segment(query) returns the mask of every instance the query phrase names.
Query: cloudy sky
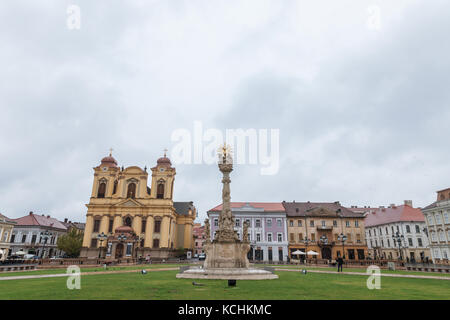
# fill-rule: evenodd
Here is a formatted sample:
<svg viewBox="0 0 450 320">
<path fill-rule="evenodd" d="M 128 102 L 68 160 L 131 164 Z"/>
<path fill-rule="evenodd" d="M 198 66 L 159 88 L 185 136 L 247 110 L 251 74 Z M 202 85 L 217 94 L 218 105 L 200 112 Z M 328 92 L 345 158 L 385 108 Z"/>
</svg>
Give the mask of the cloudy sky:
<svg viewBox="0 0 450 320">
<path fill-rule="evenodd" d="M 421 208 L 434 201 L 436 191 L 450 186 L 450 150 L 448 141 L 450 130 L 450 44 L 448 40 L 450 3 L 446 0 L 349 1 L 263 0 L 142 0 L 114 1 L 108 0 L 32 1 L 11 0 L 0 2 L 0 212 L 14 219 L 31 211 L 84 222 L 93 179 L 93 169 L 113 146 L 113 154 L 121 166 L 153 166 L 166 148 L 173 151 L 172 133 L 179 128 L 193 132 L 194 121 L 200 121 L 204 129 L 279 129 L 279 171 L 273 175 L 261 175 L 259 165 L 236 165 L 232 175 L 231 195 L 233 201 L 340 201 L 345 205 L 387 205 L 408 199 Z M 215 164 L 177 164 L 174 198 L 178 201 L 194 201 L 199 210 L 199 220 L 203 220 L 208 209 L 220 203 L 221 193 L 220 174 Z M 67 8 L 75 4 L 80 10 L 80 29 L 69 29 Z"/>
</svg>

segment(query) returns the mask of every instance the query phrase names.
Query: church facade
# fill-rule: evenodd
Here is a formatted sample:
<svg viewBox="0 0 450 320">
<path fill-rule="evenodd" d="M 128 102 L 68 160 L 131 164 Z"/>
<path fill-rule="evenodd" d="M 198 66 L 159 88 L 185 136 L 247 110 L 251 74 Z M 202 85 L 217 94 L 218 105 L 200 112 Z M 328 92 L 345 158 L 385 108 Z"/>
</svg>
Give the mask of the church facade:
<svg viewBox="0 0 450 320">
<path fill-rule="evenodd" d="M 146 167 L 142 169 L 136 166 L 120 168 L 111 154 L 101 160 L 101 164 L 94 168 L 94 178 L 90 200 L 87 206 L 86 222 L 81 257 L 114 259 L 129 258 L 169 258 L 182 250 L 192 250 L 194 245 L 192 229 L 197 212 L 193 202 L 173 202 L 173 191 L 176 172 L 170 161 L 166 156 L 159 158 L 155 167 L 151 168 L 151 181 L 148 185 L 149 174 Z"/>
</svg>

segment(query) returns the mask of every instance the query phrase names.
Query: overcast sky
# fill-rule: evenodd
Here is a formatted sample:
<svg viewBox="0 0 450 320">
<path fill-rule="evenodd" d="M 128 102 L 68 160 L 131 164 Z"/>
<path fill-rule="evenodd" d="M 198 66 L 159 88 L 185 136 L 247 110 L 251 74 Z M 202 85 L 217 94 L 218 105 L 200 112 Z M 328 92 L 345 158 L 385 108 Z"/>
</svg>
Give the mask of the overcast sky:
<svg viewBox="0 0 450 320">
<path fill-rule="evenodd" d="M 14 219 L 31 211 L 84 222 L 93 180 L 93 170 L 111 147 L 120 166 L 153 167 L 165 148 L 172 149 L 171 133 L 181 128 L 193 131 L 194 121 L 200 121 L 205 129 L 280 129 L 280 169 L 276 175 L 261 175 L 259 165 L 236 165 L 231 177 L 231 201 L 340 201 L 345 205 L 376 206 L 402 203 L 405 198 L 422 207 L 434 201 L 436 191 L 450 186 L 450 40 L 450 2 L 446 0 L 328 1 L 274 0 L 141 0 L 113 1 L 109 0 L 0 1 L 0 212 Z M 199 221 L 206 217 L 206 211 L 221 202 L 221 177 L 216 165 L 198 164 L 178 164 L 174 193 L 174 201 L 194 201 L 199 211 Z M 80 8 L 81 29 L 68 29 L 67 7 L 73 4 Z M 374 24 L 373 4 L 379 9 L 379 24 Z"/>
</svg>

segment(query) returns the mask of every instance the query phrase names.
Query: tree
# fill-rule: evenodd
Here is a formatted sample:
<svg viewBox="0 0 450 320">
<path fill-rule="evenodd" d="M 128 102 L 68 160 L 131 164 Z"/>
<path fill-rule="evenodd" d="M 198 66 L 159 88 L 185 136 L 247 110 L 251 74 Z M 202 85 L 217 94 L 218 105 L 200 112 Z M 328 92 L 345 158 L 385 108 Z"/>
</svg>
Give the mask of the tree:
<svg viewBox="0 0 450 320">
<path fill-rule="evenodd" d="M 73 228 L 66 234 L 58 238 L 57 243 L 58 249 L 63 250 L 69 257 L 73 257 L 74 258 L 79 256 L 81 250 L 83 239 L 83 233 L 78 232 L 75 228 Z"/>
</svg>

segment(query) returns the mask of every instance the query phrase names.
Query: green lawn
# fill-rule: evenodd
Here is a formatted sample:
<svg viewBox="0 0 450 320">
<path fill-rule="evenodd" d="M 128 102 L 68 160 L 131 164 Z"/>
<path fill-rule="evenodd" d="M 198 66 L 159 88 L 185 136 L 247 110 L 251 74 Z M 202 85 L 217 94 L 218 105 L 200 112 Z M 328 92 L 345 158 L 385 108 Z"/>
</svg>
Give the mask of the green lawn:
<svg viewBox="0 0 450 320">
<path fill-rule="evenodd" d="M 143 265 L 123 266 L 118 266 L 108 267 L 106 270 L 102 267 L 81 267 L 81 272 L 90 272 L 109 271 L 132 270 L 136 270 L 158 268 L 164 268 L 179 267 L 183 265 L 188 265 L 186 264 L 147 264 Z M 0 273 L 0 277 L 32 275 L 58 274 L 66 273 L 66 268 L 56 268 L 54 269 L 48 269 L 25 271 L 20 271 L 8 272 Z"/>
<path fill-rule="evenodd" d="M 356 275 L 330 274 L 321 274 L 309 273 L 305 275 L 297 272 L 277 272 L 280 278 L 276 280 L 250 281 L 238 280 L 236 288 L 228 288 L 226 280 L 194 280 L 205 286 L 193 286 L 190 279 L 175 279 L 176 271 L 149 272 L 145 275 L 138 273 L 130 273 L 99 275 L 87 275 L 81 277 L 81 290 L 67 290 L 66 285 L 67 277 L 2 281 L 0 283 L 0 299 L 151 299 L 180 299 L 184 300 L 195 299 L 275 299 L 283 300 L 294 299 L 450 299 L 450 281 L 440 280 L 381 277 L 381 290 L 368 290 L 366 286 L 367 277 Z"/>
</svg>

